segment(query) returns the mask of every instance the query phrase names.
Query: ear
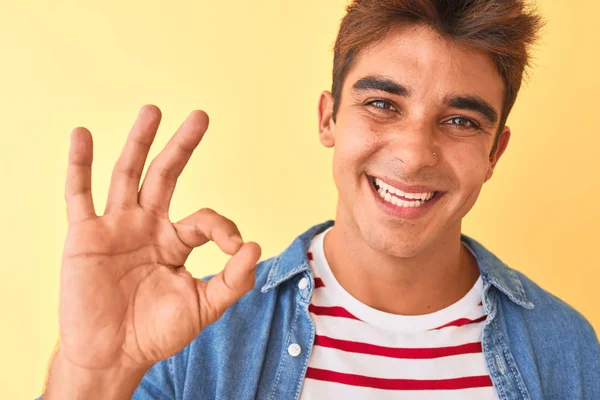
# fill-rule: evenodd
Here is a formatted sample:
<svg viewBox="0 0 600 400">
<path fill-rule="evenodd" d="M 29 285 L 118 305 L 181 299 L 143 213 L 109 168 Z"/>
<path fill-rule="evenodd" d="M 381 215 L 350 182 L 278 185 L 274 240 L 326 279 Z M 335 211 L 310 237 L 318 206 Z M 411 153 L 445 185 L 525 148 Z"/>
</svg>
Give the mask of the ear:
<svg viewBox="0 0 600 400">
<path fill-rule="evenodd" d="M 511 135 L 511 131 L 509 127 L 505 126 L 503 130 L 500 134 L 497 147 L 494 153 L 490 157 L 490 164 L 487 175 L 485 180 L 486 182 L 492 177 L 494 169 L 498 161 L 507 148 Z"/>
<path fill-rule="evenodd" d="M 335 145 L 335 123 L 333 120 L 333 113 L 334 99 L 330 91 L 322 91 L 319 101 L 319 140 L 324 146 L 330 148 Z"/>
</svg>

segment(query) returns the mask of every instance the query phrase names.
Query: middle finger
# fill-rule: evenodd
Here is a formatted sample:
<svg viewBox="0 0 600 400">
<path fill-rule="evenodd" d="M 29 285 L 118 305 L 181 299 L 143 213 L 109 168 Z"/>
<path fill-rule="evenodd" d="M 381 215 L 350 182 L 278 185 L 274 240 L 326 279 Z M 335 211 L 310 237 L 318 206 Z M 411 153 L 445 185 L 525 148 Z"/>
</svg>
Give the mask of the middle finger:
<svg viewBox="0 0 600 400">
<path fill-rule="evenodd" d="M 177 180 L 191 156 L 194 150 L 200 142 L 208 126 L 208 115 L 203 111 L 197 110 L 192 112 L 169 141 L 166 146 L 153 161 L 150 165 L 139 194 L 139 206 L 150 209 L 160 214 L 167 214 Z"/>
</svg>

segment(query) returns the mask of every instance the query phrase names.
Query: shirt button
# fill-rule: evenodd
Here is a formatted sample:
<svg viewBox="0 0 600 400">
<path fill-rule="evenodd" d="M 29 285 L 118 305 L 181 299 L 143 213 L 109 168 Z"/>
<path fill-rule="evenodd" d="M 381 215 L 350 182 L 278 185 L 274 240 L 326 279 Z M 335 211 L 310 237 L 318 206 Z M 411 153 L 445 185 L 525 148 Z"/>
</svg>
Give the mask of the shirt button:
<svg viewBox="0 0 600 400">
<path fill-rule="evenodd" d="M 301 348 L 299 344 L 295 343 L 293 344 L 291 344 L 288 348 L 288 353 L 293 357 L 297 357 L 301 352 Z"/>
<path fill-rule="evenodd" d="M 299 289 L 303 290 L 307 287 L 309 282 L 308 278 L 304 277 L 299 281 L 298 285 Z"/>
</svg>

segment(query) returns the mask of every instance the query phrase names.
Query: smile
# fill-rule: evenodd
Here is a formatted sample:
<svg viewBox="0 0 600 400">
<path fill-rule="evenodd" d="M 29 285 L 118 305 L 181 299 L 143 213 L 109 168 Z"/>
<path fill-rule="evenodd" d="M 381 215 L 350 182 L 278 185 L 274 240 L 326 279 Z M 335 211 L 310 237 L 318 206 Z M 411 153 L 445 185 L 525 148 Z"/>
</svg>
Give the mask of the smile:
<svg viewBox="0 0 600 400">
<path fill-rule="evenodd" d="M 378 178 L 374 177 L 371 177 L 372 183 L 381 198 L 385 201 L 391 204 L 399 207 L 414 208 L 422 206 L 433 198 L 437 192 L 421 193 L 406 193 L 399 189 L 387 184 Z"/>
<path fill-rule="evenodd" d="M 418 207 L 426 203 L 435 196 L 436 192 L 422 193 L 405 193 L 399 189 L 385 183 L 378 178 L 373 178 L 373 183 L 377 191 L 381 198 L 390 203 L 397 206 L 411 208 Z"/>
<path fill-rule="evenodd" d="M 426 212 L 441 198 L 443 193 L 435 191 L 431 192 L 413 193 L 405 192 L 384 182 L 379 178 L 371 176 L 367 176 L 369 182 L 377 203 L 382 211 L 392 216 L 407 219 L 418 218 Z"/>
</svg>

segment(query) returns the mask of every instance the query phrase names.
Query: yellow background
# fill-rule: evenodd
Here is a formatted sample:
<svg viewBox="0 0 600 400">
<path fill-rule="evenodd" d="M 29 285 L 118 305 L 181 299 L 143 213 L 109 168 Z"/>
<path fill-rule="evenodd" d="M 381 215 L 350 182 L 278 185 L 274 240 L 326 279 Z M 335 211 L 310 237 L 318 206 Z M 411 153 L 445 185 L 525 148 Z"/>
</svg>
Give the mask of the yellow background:
<svg viewBox="0 0 600 400">
<path fill-rule="evenodd" d="M 283 250 L 295 236 L 312 225 L 334 216 L 336 193 L 331 176 L 331 151 L 320 146 L 317 137 L 317 100 L 321 90 L 330 88 L 333 43 L 347 0 L 173 1 L 3 1 L 0 10 L 0 171 L 2 195 L 0 199 L 1 244 L 0 307 L 1 322 L 0 399 L 31 399 L 40 394 L 48 359 L 57 338 L 58 283 L 61 253 L 66 227 L 63 193 L 69 134 L 73 127 L 83 125 L 91 129 L 95 143 L 93 190 L 98 213 L 103 211 L 111 170 L 140 105 L 153 102 L 163 109 L 163 123 L 150 157 L 154 157 L 191 109 L 204 108 L 212 118 L 208 133 L 180 179 L 172 207 L 172 219 L 179 219 L 206 205 L 236 221 L 246 239 L 260 242 L 265 259 Z M 509 148 L 464 225 L 464 232 L 479 240 L 508 263 L 582 312 L 600 332 L 600 303 L 598 251 L 600 146 L 598 99 L 600 90 L 597 19 L 600 3 L 593 1 L 539 0 L 539 6 L 548 23 L 535 54 L 535 66 L 508 122 L 514 132 Z M 225 259 L 211 244 L 193 254 L 188 266 L 199 277 L 219 270 Z"/>
</svg>

